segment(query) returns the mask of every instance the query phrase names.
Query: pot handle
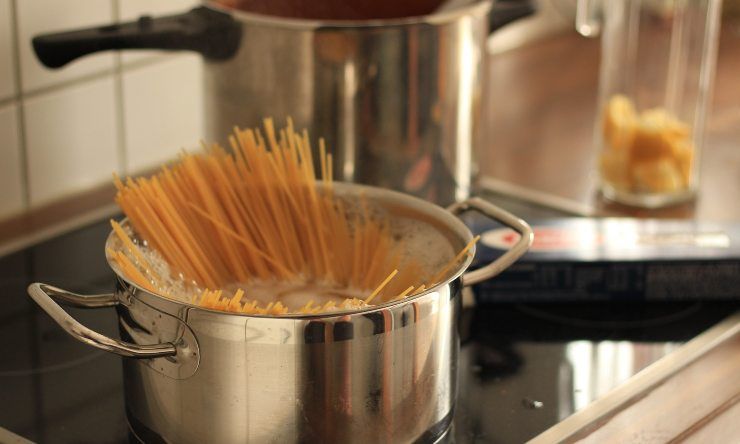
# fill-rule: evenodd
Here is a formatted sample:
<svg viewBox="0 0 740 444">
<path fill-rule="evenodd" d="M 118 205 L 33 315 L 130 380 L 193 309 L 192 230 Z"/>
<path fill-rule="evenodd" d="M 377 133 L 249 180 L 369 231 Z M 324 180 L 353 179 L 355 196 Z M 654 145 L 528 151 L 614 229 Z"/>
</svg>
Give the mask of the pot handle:
<svg viewBox="0 0 740 444">
<path fill-rule="evenodd" d="M 121 356 L 135 358 L 153 358 L 169 356 L 175 356 L 177 352 L 176 346 L 171 343 L 167 343 L 148 345 L 141 345 L 125 342 L 107 337 L 84 326 L 67 313 L 62 307 L 55 302 L 52 298 L 58 299 L 70 305 L 87 308 L 107 307 L 117 305 L 118 301 L 114 294 L 85 296 L 73 293 L 48 285 L 40 283 L 34 283 L 28 286 L 28 295 L 54 320 L 69 334 L 76 339 L 92 346 Z"/>
<path fill-rule="evenodd" d="M 45 34 L 34 37 L 32 42 L 36 55 L 42 64 L 50 68 L 59 68 L 80 57 L 96 52 L 115 49 L 140 49 L 191 50 L 201 53 L 205 58 L 215 60 L 225 60 L 234 55 L 239 47 L 241 36 L 241 27 L 229 14 L 204 7 L 197 7 L 185 13 L 154 18 L 145 15 L 135 21 L 63 32 Z"/>
<path fill-rule="evenodd" d="M 458 215 L 469 210 L 475 210 L 517 231 L 521 236 L 514 246 L 490 264 L 476 270 L 464 273 L 462 277 L 462 282 L 465 287 L 476 284 L 496 276 L 511 265 L 527 251 L 531 245 L 534 237 L 531 227 L 524 221 L 499 207 L 478 197 L 472 197 L 462 202 L 456 203 L 447 208 L 452 213 Z"/>
</svg>

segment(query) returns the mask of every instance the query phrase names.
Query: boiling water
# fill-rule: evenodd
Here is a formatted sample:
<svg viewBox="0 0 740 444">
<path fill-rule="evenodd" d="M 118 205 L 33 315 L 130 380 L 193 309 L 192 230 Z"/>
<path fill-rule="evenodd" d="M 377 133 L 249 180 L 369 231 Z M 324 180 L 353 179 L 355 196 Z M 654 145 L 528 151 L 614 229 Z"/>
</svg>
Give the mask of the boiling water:
<svg viewBox="0 0 740 444">
<path fill-rule="evenodd" d="M 419 284 L 423 283 L 445 266 L 464 245 L 453 245 L 442 231 L 423 221 L 406 217 L 398 217 L 389 215 L 386 210 L 376 205 L 364 208 L 371 219 L 389 222 L 392 239 L 403 243 L 403 257 L 399 268 L 409 261 L 414 260 L 423 270 L 419 278 Z M 334 302 L 338 305 L 347 299 L 355 298 L 365 300 L 369 295 L 371 290 L 340 287 L 330 282 L 320 281 L 305 276 L 293 282 L 265 281 L 238 282 L 225 286 L 222 297 L 231 297 L 238 288 L 245 291 L 244 298 L 249 301 L 258 301 L 260 306 L 279 301 L 292 312 L 306 305 L 309 301 L 313 301 L 313 306 L 320 306 L 330 301 Z M 194 282 L 188 281 L 181 274 L 174 274 L 161 255 L 144 241 L 139 240 L 129 225 L 125 223 L 124 228 L 132 239 L 138 246 L 146 260 L 160 279 L 161 285 L 158 289 L 161 295 L 187 303 L 196 303 L 204 289 Z M 351 200 L 342 199 L 350 215 L 362 210 L 357 199 Z M 120 240 L 114 236 L 111 240 L 110 248 L 128 253 Z M 135 258 L 129 254 L 129 259 L 139 266 Z M 113 261 L 109 261 L 121 275 Z"/>
</svg>

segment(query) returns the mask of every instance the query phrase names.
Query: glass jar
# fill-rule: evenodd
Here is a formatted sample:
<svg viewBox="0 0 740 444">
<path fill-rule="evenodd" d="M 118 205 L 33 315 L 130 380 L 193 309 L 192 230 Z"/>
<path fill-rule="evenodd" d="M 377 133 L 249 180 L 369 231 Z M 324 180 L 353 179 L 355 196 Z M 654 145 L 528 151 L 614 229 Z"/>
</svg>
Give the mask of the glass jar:
<svg viewBox="0 0 740 444">
<path fill-rule="evenodd" d="M 589 37 L 601 35 L 602 45 L 599 92 L 599 114 L 595 128 L 595 143 L 599 151 L 598 166 L 602 193 L 608 199 L 635 206 L 656 208 L 687 200 L 695 196 L 698 186 L 699 161 L 715 68 L 720 21 L 721 0 L 623 0 L 615 1 L 579 0 L 576 21 L 577 31 Z"/>
</svg>

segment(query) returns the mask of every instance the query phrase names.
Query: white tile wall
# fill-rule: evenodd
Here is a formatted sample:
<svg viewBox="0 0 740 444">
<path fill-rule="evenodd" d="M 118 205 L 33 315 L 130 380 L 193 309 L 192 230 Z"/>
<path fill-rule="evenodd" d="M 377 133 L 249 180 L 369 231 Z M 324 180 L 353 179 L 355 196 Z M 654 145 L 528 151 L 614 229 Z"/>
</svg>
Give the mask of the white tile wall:
<svg viewBox="0 0 740 444">
<path fill-rule="evenodd" d="M 200 57 L 194 54 L 150 52 L 145 56 L 124 52 L 121 58 L 108 53 L 85 57 L 58 70 L 48 70 L 37 62 L 31 46 L 31 38 L 40 33 L 68 30 L 111 23 L 116 19 L 129 20 L 144 14 L 159 15 L 184 12 L 199 2 L 192 0 L 0 0 L 0 220 L 110 181 L 112 173 L 134 173 L 151 168 L 174 157 L 180 148 L 198 146 L 202 133 L 202 78 Z M 20 72 L 20 83 L 16 84 L 16 72 Z"/>
<path fill-rule="evenodd" d="M 89 74 L 112 69 L 114 61 L 113 53 L 103 53 L 86 56 L 69 64 L 62 69 L 53 70 L 46 68 L 36 59 L 31 43 L 31 38 L 40 33 L 67 30 L 111 23 L 114 17 L 111 0 L 65 0 L 61 1 L 39 0 L 17 0 L 17 21 L 20 47 L 21 81 L 24 93 L 74 79 Z"/>
<path fill-rule="evenodd" d="M 29 99 L 25 104 L 26 135 L 29 176 L 30 205 L 39 205 L 101 183 L 110 180 L 112 172 L 119 172 L 118 153 L 117 113 L 114 90 L 114 81 L 110 78 L 103 78 Z"/>
<path fill-rule="evenodd" d="M 129 21 L 134 20 L 143 15 L 160 16 L 181 13 L 185 12 L 200 3 L 193 0 L 123 0 L 118 2 L 120 21 Z M 132 50 L 123 52 L 122 59 L 124 63 L 128 63 L 137 61 L 152 57 L 161 56 L 165 51 L 146 50 L 134 51 Z"/>
<path fill-rule="evenodd" d="M 22 181 L 21 149 L 18 132 L 17 106 L 14 104 L 0 108 L 0 218 L 23 210 L 24 199 Z"/>
<path fill-rule="evenodd" d="M 10 0 L 0 0 L 0 100 L 8 98 L 15 94 L 15 85 L 12 60 L 13 54 L 12 49 L 13 41 L 11 15 Z"/>
<path fill-rule="evenodd" d="M 123 74 L 123 94 L 127 168 L 128 172 L 137 172 L 151 168 L 175 157 L 182 148 L 190 149 L 198 146 L 203 136 L 202 127 L 202 91 L 201 58 L 196 55 L 182 55 L 154 65 L 133 69 Z"/>
</svg>

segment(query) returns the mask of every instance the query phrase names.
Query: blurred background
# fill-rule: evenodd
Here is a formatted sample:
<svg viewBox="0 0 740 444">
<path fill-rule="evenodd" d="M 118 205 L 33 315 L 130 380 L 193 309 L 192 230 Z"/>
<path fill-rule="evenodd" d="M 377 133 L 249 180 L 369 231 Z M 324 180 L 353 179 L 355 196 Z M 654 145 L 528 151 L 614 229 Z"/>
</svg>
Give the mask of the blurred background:
<svg viewBox="0 0 740 444">
<path fill-rule="evenodd" d="M 0 1 L 0 220 L 111 181 L 111 173 L 127 174 L 148 169 L 172 157 L 182 148 L 197 145 L 202 135 L 202 91 L 200 67 L 201 58 L 194 54 L 167 54 L 151 51 L 100 54 L 88 57 L 58 71 L 48 70 L 37 61 L 31 46 L 31 37 L 40 33 L 133 19 L 144 13 L 156 14 L 184 10 L 195 2 L 166 0 L 75 0 L 60 2 L 46 0 Z"/>
<path fill-rule="evenodd" d="M 194 1 L 152 0 L 0 0 L 0 221 L 110 183 L 111 173 L 133 174 L 153 168 L 183 148 L 194 147 L 202 137 L 202 111 L 201 58 L 196 54 L 131 51 L 92 55 L 54 72 L 40 65 L 32 51 L 30 40 L 36 34 L 131 19 L 147 13 L 156 14 L 186 10 Z M 599 39 L 587 39 L 577 34 L 574 27 L 576 0 L 537 0 L 538 14 L 508 26 L 490 38 L 484 111 L 490 130 L 478 156 L 485 186 L 513 185 L 554 194 L 587 211 L 604 209 L 595 199 L 593 164 L 596 151 L 591 148 L 598 87 Z M 719 182 L 701 188 L 709 194 L 729 184 L 736 187 L 740 161 L 734 149 L 717 147 L 740 136 L 740 100 L 725 88 L 737 77 L 737 51 L 732 51 L 740 38 L 737 0 L 725 1 L 715 92 L 708 125 L 707 160 L 702 177 Z M 715 219 L 725 213 L 705 206 L 714 204 L 701 200 L 689 209 Z M 714 163 L 723 164 L 719 179 L 709 177 Z"/>
</svg>

